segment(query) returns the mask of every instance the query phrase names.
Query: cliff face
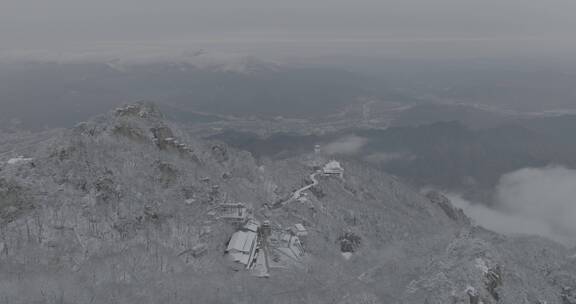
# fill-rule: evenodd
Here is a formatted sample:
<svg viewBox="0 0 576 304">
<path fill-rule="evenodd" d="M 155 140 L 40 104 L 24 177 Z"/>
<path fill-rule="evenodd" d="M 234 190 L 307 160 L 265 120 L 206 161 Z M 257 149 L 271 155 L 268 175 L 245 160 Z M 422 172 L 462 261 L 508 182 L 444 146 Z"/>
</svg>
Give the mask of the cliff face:
<svg viewBox="0 0 576 304">
<path fill-rule="evenodd" d="M 6 303 L 427 303 L 570 303 L 576 265 L 566 249 L 554 243 L 534 238 L 506 238 L 473 226 L 467 218 L 439 194 L 424 196 L 385 173 L 354 163 L 344 163 L 344 178 L 319 177 L 319 184 L 308 191 L 305 199 L 289 202 L 276 209 L 270 207 L 290 196 L 292 191 L 306 184 L 312 169 L 295 159 L 257 164 L 249 153 L 232 149 L 221 143 L 200 141 L 189 136 L 163 117 L 153 104 L 140 103 L 122 108 L 37 143 L 13 148 L 27 159 L 11 163 L 5 158 L 0 166 L 0 300 Z M 269 279 L 257 278 L 230 265 L 223 255 L 228 239 L 236 227 L 216 217 L 214 210 L 224 202 L 244 202 L 253 208 L 255 217 L 285 229 L 301 222 L 309 231 L 304 243 L 306 258 L 295 267 L 273 270 Z"/>
</svg>

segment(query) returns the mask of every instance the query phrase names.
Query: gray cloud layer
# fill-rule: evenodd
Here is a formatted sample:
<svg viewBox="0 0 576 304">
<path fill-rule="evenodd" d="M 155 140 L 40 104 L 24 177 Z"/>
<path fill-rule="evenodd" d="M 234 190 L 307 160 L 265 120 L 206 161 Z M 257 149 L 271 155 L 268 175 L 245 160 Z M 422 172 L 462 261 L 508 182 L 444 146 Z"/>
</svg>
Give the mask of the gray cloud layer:
<svg viewBox="0 0 576 304">
<path fill-rule="evenodd" d="M 534 36 L 542 38 L 561 37 L 572 37 L 572 29 L 576 27 L 576 2 L 569 0 L 485 0 L 481 1 L 465 0 L 294 0 L 289 1 L 253 0 L 234 1 L 228 0 L 103 0 L 95 1 L 73 0 L 0 0 L 0 43 L 5 46 L 40 46 L 65 44 L 74 45 L 107 41 L 155 41 L 175 39 L 211 39 L 215 40 L 274 39 L 301 39 L 320 36 L 325 38 L 376 37 L 401 37 L 407 39 L 432 39 L 451 37 L 460 39 L 491 38 L 517 38 Z"/>
<path fill-rule="evenodd" d="M 366 144 L 368 139 L 362 137 L 351 135 L 352 136 L 347 136 L 325 145 L 322 149 L 324 153 L 331 155 L 353 155 L 359 153 Z"/>
<path fill-rule="evenodd" d="M 576 170 L 567 169 L 562 167 L 547 167 L 545 168 L 527 168 L 507 174 L 502 177 L 497 191 L 498 209 L 491 209 L 481 205 L 471 203 L 454 194 L 449 195 L 454 205 L 461 208 L 480 225 L 497 232 L 514 234 L 521 233 L 541 235 L 569 244 L 576 243 Z"/>
</svg>

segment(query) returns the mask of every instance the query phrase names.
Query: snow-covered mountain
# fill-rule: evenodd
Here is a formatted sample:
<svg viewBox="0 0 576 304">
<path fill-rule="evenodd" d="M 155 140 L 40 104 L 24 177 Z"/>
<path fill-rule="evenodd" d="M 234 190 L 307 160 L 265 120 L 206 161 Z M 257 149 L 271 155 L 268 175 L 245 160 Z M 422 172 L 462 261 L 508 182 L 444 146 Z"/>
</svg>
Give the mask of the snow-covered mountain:
<svg viewBox="0 0 576 304">
<path fill-rule="evenodd" d="M 10 148 L 0 151 L 0 297 L 6 303 L 437 303 L 575 303 L 576 262 L 571 251 L 551 241 L 534 237 L 505 237 L 475 226 L 441 194 L 432 192 L 424 195 L 383 172 L 352 161 L 342 161 L 343 178 L 317 174 L 317 184 L 296 200 L 290 199 L 294 190 L 312 182 L 307 179 L 327 160 L 317 154 L 278 161 L 265 160 L 258 162 L 247 152 L 231 148 L 222 143 L 194 138 L 163 116 L 154 104 L 139 103 L 120 108 L 70 129 L 19 142 L 10 139 Z M 250 209 L 255 220 L 270 226 L 283 237 L 298 223 L 308 231 L 301 236 L 303 254 L 295 258 L 265 252 L 270 277 L 260 278 L 230 262 L 225 254 L 231 235 L 240 228 L 218 216 L 223 204 L 240 202 Z M 267 238 L 275 246 L 272 238 L 263 232 L 259 248 L 266 248 Z"/>
</svg>

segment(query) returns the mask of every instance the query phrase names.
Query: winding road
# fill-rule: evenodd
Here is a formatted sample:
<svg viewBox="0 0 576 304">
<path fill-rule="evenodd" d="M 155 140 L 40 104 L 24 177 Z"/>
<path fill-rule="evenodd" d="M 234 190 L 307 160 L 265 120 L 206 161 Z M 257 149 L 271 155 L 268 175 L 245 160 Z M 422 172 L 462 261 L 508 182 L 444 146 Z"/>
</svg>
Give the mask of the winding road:
<svg viewBox="0 0 576 304">
<path fill-rule="evenodd" d="M 316 172 L 312 174 L 311 173 L 310 178 L 313 182 L 313 183 L 303 187 L 297 190 L 293 193 L 292 199 L 295 200 L 299 199 L 302 195 L 303 192 L 306 191 L 315 186 L 318 185 L 318 181 L 316 178 L 317 175 L 321 173 L 320 172 Z"/>
</svg>

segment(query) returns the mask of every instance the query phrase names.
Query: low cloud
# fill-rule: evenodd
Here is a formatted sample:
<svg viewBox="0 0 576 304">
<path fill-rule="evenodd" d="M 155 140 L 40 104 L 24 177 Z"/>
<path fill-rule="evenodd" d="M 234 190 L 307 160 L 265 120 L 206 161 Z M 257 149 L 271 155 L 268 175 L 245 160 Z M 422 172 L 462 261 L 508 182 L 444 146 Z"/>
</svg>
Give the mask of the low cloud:
<svg viewBox="0 0 576 304">
<path fill-rule="evenodd" d="M 559 167 L 547 167 L 543 168 L 528 168 L 516 171 L 502 176 L 496 192 L 497 207 L 493 209 L 479 204 L 473 204 L 465 200 L 461 196 L 454 194 L 449 195 L 455 206 L 459 207 L 478 224 L 487 228 L 501 233 L 510 234 L 524 233 L 545 236 L 566 244 L 573 244 L 576 240 L 576 170 Z"/>
<path fill-rule="evenodd" d="M 526 234 L 537 235 L 546 237 L 565 242 L 564 238 L 560 239 L 556 237 L 548 225 L 542 221 L 538 221 L 516 214 L 508 214 L 500 210 L 493 209 L 480 204 L 475 204 L 463 198 L 458 194 L 446 194 L 454 206 L 462 209 L 466 215 L 470 217 L 475 223 L 490 230 L 505 234 Z"/>
<path fill-rule="evenodd" d="M 393 152 L 389 153 L 377 153 L 371 154 L 365 157 L 365 160 L 371 163 L 380 164 L 385 164 L 394 161 L 408 160 L 412 160 L 416 157 L 413 154 L 400 152 Z"/>
<path fill-rule="evenodd" d="M 366 144 L 368 139 L 352 135 L 351 136 L 347 136 L 326 145 L 322 148 L 323 152 L 330 155 L 353 155 L 359 153 Z"/>
<path fill-rule="evenodd" d="M 515 214 L 521 214 L 529 218 L 542 220 L 548 223 L 554 232 L 566 236 L 576 236 L 576 170 L 572 170 L 561 167 L 549 167 L 540 169 L 524 169 L 503 176 L 498 188 L 498 200 L 506 211 Z"/>
</svg>

